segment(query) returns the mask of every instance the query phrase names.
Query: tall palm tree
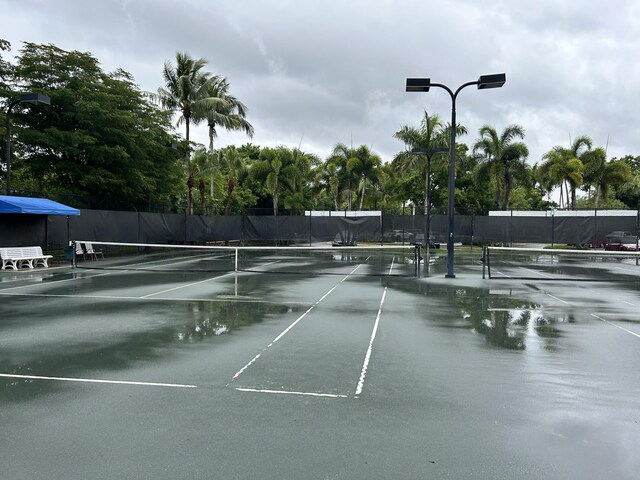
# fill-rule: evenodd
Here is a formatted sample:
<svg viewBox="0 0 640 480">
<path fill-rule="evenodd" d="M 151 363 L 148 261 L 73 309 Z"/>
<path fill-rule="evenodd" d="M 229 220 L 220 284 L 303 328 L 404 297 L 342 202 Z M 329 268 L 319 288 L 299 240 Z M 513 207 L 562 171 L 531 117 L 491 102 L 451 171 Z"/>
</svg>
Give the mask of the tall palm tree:
<svg viewBox="0 0 640 480">
<path fill-rule="evenodd" d="M 163 107 L 179 113 L 177 125 L 185 124 L 185 137 L 188 146 L 190 139 L 190 128 L 192 123 L 198 123 L 205 118 L 205 112 L 218 108 L 222 108 L 227 105 L 223 99 L 209 95 L 213 85 L 221 81 L 221 78 L 203 70 L 207 63 L 203 58 L 194 59 L 187 52 L 176 52 L 175 66 L 171 61 L 164 61 L 163 76 L 165 83 L 165 87 L 160 87 L 155 97 Z M 187 177 L 187 189 L 191 189 L 195 182 L 195 178 Z M 191 196 L 188 191 L 188 211 L 193 214 L 193 207 L 191 201 Z M 190 164 L 191 158 L 190 152 L 187 156 L 187 172 L 191 172 Z"/>
<path fill-rule="evenodd" d="M 508 210 L 511 193 L 515 185 L 515 177 L 525 173 L 525 160 L 529 153 L 526 144 L 515 140 L 524 138 L 524 129 L 518 125 L 510 125 L 499 135 L 494 127 L 486 124 L 479 129 L 480 138 L 476 142 L 473 148 L 474 153 L 479 154 L 478 159 L 485 164 L 494 178 L 496 189 L 496 200 L 498 209 Z"/>
<path fill-rule="evenodd" d="M 190 164 L 191 166 L 191 175 L 197 178 L 200 197 L 201 209 L 201 214 L 206 214 L 206 187 L 205 176 L 209 168 L 209 156 L 207 152 L 203 147 L 199 147 L 194 152 L 192 160 Z M 193 188 L 195 182 L 191 184 Z"/>
<path fill-rule="evenodd" d="M 632 172 L 629 164 L 621 160 L 615 161 L 607 162 L 606 157 L 606 149 L 599 147 L 583 153 L 584 173 L 584 182 L 589 190 L 591 186 L 595 189 L 594 206 L 598 209 L 601 196 L 605 200 L 607 199 L 610 187 L 622 185 L 632 180 Z"/>
<path fill-rule="evenodd" d="M 252 138 L 254 134 L 253 126 L 246 119 L 247 107 L 235 97 L 229 94 L 229 84 L 226 78 L 216 77 L 206 83 L 203 93 L 209 100 L 208 105 L 202 105 L 199 101 L 196 105 L 195 119 L 207 122 L 209 139 L 209 150 L 212 151 L 214 139 L 218 137 L 216 127 L 221 127 L 227 130 L 242 131 Z M 220 101 L 212 101 L 217 98 Z"/>
<path fill-rule="evenodd" d="M 429 116 L 426 110 L 418 128 L 407 126 L 403 126 L 399 131 L 394 134 L 394 138 L 400 140 L 405 143 L 406 151 L 402 152 L 395 157 L 394 161 L 398 168 L 404 170 L 419 170 L 421 175 L 425 180 L 425 191 L 424 214 L 428 216 L 429 206 L 431 202 L 429 189 L 430 181 L 430 163 L 433 152 L 438 149 L 444 149 L 447 145 L 447 141 L 449 137 L 449 130 L 437 114 Z M 466 133 L 466 129 L 459 125 L 456 129 L 456 135 L 461 135 Z M 425 154 L 412 153 L 414 149 L 424 150 Z"/>
<path fill-rule="evenodd" d="M 194 59 L 187 53 L 178 51 L 176 55 L 175 65 L 170 61 L 164 61 L 163 76 L 166 86 L 158 88 L 157 98 L 162 106 L 167 109 L 179 112 L 178 125 L 185 124 L 186 141 L 190 141 L 190 126 L 198 102 L 205 97 L 205 92 L 211 82 L 215 82 L 219 77 L 213 77 L 203 70 L 207 63 L 203 58 Z"/>
</svg>

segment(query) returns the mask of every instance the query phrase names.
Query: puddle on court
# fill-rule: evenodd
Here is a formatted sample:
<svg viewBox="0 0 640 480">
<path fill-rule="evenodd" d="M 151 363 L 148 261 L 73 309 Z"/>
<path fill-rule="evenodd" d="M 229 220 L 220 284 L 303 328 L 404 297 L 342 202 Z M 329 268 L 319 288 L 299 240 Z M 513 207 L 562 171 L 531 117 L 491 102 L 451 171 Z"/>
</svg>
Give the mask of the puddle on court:
<svg viewBox="0 0 640 480">
<path fill-rule="evenodd" d="M 150 302 L 143 304 L 106 301 L 98 303 L 74 300 L 74 309 L 69 309 L 68 303 L 54 298 L 41 307 L 47 312 L 33 315 L 13 309 L 12 318 L 0 323 L 0 372 L 7 374 L 81 378 L 91 378 L 105 374 L 100 372 L 116 372 L 171 361 L 181 349 L 197 346 L 211 349 L 231 335 L 240 333 L 243 329 L 273 318 L 278 319 L 298 308 L 275 304 L 220 302 Z M 7 401 L 17 402 L 62 390 L 64 386 L 57 382 L 44 382 L 30 379 L 2 378 L 0 382 L 0 402 Z"/>
<path fill-rule="evenodd" d="M 490 345 L 513 350 L 526 350 L 528 340 L 535 336 L 543 340 L 543 348 L 549 350 L 558 349 L 557 340 L 562 337 L 562 331 L 555 325 L 575 322 L 574 316 L 571 312 L 551 313 L 545 310 L 542 305 L 534 302 L 523 300 L 511 295 L 506 295 L 502 292 L 497 294 L 485 289 L 457 289 L 455 295 L 455 303 L 463 319 L 470 324 L 474 331 L 484 336 Z"/>
<path fill-rule="evenodd" d="M 442 308 L 425 310 L 430 322 L 436 322 L 441 328 L 466 329 L 485 337 L 488 346 L 517 351 L 525 351 L 528 344 L 536 343 L 536 347 L 549 351 L 555 351 L 560 348 L 563 332 L 559 325 L 577 322 L 575 314 L 572 307 L 551 309 L 533 301 L 520 298 L 514 290 L 507 288 L 490 289 L 442 286 L 425 283 L 411 284 L 404 282 L 397 282 L 394 287 L 404 290 L 411 289 L 413 293 L 429 298 L 429 303 L 437 303 Z"/>
</svg>

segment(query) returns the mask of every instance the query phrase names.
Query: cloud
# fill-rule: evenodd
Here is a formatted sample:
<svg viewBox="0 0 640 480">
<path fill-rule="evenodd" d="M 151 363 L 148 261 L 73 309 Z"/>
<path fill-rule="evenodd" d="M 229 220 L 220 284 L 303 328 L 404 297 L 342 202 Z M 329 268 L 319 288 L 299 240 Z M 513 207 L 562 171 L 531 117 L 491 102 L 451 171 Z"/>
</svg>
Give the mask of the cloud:
<svg viewBox="0 0 640 480">
<path fill-rule="evenodd" d="M 324 157 L 337 142 L 371 145 L 387 161 L 404 148 L 392 135 L 404 124 L 417 125 L 425 109 L 449 120 L 452 102 L 443 90 L 414 95 L 403 92 L 405 77 L 429 77 L 454 88 L 485 73 L 506 72 L 508 81 L 502 89 L 482 91 L 470 88 L 460 93 L 457 100 L 457 119 L 471 131 L 463 140 L 472 145 L 481 126 L 488 123 L 500 130 L 515 122 L 526 129 L 531 163 L 537 162 L 545 152 L 577 135 L 590 135 L 599 146 L 608 142 L 609 156 L 640 155 L 640 127 L 636 119 L 640 98 L 636 80 L 640 75 L 640 6 L 635 0 L 619 0 L 607 7 L 594 0 L 538 1 L 489 0 L 480 4 L 474 0 L 438 1 L 399 0 L 302 2 L 289 0 L 189 0 L 181 1 L 157 0 L 40 2 L 33 0 L 4 0 L 1 7 L 8 15 L 3 34 L 17 48 L 20 40 L 55 44 L 68 50 L 91 51 L 108 71 L 121 67 L 133 74 L 140 87 L 154 92 L 162 83 L 161 66 L 179 50 L 207 59 L 210 71 L 228 77 L 232 93 L 246 104 L 257 135 L 252 142 L 262 145 L 299 145 Z M 217 144 L 248 142 L 242 134 L 221 132 Z M 206 126 L 193 128 L 193 138 L 207 144 Z"/>
</svg>

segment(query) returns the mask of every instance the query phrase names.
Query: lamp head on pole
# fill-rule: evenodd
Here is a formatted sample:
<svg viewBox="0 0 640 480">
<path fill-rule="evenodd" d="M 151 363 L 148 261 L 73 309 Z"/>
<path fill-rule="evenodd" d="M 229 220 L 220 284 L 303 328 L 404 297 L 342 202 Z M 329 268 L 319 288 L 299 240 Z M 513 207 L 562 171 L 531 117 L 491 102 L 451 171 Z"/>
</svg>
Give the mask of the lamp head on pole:
<svg viewBox="0 0 640 480">
<path fill-rule="evenodd" d="M 51 100 L 49 96 L 38 93 L 27 93 L 21 95 L 19 100 L 21 104 L 22 103 L 40 104 L 51 105 Z"/>
<path fill-rule="evenodd" d="M 499 88 L 503 86 L 506 81 L 506 73 L 501 73 L 499 74 L 495 74 L 483 75 L 479 77 L 478 82 L 478 89 L 482 89 Z"/>
<path fill-rule="evenodd" d="M 428 92 L 431 85 L 430 78 L 406 78 L 406 92 Z"/>
</svg>

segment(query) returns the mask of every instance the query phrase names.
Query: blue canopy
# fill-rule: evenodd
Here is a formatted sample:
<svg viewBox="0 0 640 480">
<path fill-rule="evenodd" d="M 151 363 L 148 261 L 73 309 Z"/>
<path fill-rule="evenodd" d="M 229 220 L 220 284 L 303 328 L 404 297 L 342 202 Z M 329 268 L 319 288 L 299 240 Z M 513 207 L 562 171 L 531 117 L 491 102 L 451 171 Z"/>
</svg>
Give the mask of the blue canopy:
<svg viewBox="0 0 640 480">
<path fill-rule="evenodd" d="M 9 214 L 27 214 L 50 215 L 80 215 L 80 210 L 70 207 L 48 199 L 12 196 L 4 196 L 0 195 L 0 214 L 4 213 Z"/>
</svg>

